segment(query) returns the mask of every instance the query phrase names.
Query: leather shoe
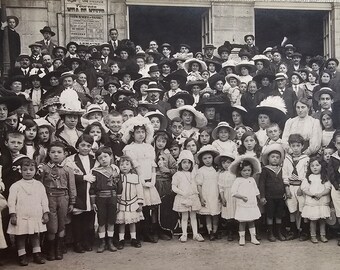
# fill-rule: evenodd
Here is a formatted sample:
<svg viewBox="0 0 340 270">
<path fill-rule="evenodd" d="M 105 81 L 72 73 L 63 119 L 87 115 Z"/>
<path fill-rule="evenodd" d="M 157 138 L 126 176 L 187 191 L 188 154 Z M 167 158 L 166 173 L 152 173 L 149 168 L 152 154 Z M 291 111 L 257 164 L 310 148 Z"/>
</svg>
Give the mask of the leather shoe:
<svg viewBox="0 0 340 270">
<path fill-rule="evenodd" d="M 135 247 L 136 248 L 141 248 L 141 244 L 139 240 L 135 239 L 131 239 L 131 246 Z"/>
<path fill-rule="evenodd" d="M 77 253 L 84 253 L 85 251 L 80 243 L 76 243 L 74 247 L 74 251 Z"/>
<path fill-rule="evenodd" d="M 125 241 L 124 240 L 120 240 L 117 245 L 117 249 L 120 250 L 124 249 L 125 243 Z"/>
</svg>

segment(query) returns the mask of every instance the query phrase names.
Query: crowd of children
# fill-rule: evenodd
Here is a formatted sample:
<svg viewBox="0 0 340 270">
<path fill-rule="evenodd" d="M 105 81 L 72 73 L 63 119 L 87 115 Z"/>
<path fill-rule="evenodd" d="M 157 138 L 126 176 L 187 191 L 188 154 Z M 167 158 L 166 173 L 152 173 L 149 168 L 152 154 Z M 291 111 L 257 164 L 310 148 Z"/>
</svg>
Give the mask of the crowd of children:
<svg viewBox="0 0 340 270">
<path fill-rule="evenodd" d="M 31 56 L 21 55 L 0 93 L 0 140 L 1 157 L 0 206 L 2 221 L 0 229 L 0 248 L 1 256 L 16 248 L 20 265 L 28 265 L 27 244 L 32 245 L 33 261 L 39 264 L 62 259 L 71 243 L 76 253 L 90 252 L 95 245 L 98 252 L 123 250 L 128 240 L 132 247 L 141 248 L 143 242 L 157 243 L 159 239 L 170 240 L 180 233 L 179 242 L 187 242 L 190 233 L 194 241 L 217 240 L 226 236 L 228 241 L 234 241 L 238 229 L 239 246 L 246 245 L 246 229 L 248 228 L 252 245 L 260 245 L 260 235 L 265 228 L 269 242 L 298 239 L 327 243 L 329 235 L 327 223 L 336 228 L 336 217 L 340 218 L 340 135 L 337 116 L 340 108 L 333 82 L 339 74 L 330 62 L 340 63 L 335 59 L 324 60 L 317 57 L 310 59 L 303 68 L 299 64 L 302 57 L 298 52 L 288 54 L 294 48 L 291 44 L 265 51 L 266 56 L 255 52 L 254 37 L 249 34 L 252 43 L 243 46 L 239 54 L 241 60 L 238 64 L 228 59 L 232 44 L 227 42 L 218 49 L 225 58 L 213 56 L 214 45 L 205 45 L 205 54 L 197 53 L 194 59 L 189 45 L 182 44 L 180 52 L 171 57 L 151 49 L 145 53 L 132 51 L 131 42 L 110 53 L 110 44 L 89 48 L 75 43 L 76 57 L 54 57 L 62 65 L 49 72 L 39 62 L 31 63 Z M 17 74 L 25 69 L 26 59 L 31 76 Z M 272 55 L 284 56 L 281 50 L 288 53 L 278 63 Z M 160 49 L 169 48 L 167 43 Z"/>
</svg>

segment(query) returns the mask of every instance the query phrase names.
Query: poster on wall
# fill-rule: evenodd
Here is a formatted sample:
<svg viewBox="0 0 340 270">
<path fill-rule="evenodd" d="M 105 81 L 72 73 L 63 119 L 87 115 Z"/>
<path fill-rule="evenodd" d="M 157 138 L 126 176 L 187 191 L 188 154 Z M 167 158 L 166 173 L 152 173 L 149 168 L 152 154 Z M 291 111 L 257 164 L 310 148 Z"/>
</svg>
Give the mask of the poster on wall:
<svg viewBox="0 0 340 270">
<path fill-rule="evenodd" d="M 83 13 L 100 14 L 105 14 L 107 11 L 107 0 L 65 0 L 65 9 L 66 13 L 80 13 L 85 14 Z"/>
</svg>

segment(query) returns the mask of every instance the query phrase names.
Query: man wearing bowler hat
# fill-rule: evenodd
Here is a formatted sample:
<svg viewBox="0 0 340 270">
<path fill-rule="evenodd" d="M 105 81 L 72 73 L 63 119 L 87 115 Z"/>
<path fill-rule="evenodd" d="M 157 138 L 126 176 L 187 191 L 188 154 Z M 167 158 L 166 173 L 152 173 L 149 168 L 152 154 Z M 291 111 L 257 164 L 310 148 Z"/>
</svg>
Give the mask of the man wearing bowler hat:
<svg viewBox="0 0 340 270">
<path fill-rule="evenodd" d="M 55 32 L 53 32 L 49 26 L 45 26 L 44 28 L 40 30 L 40 32 L 43 36 L 43 40 L 36 42 L 42 45 L 41 50 L 43 51 L 47 51 L 48 54 L 52 55 L 52 52 L 55 47 L 57 47 L 57 43 L 56 45 L 53 41 L 52 43 L 51 37 L 55 36 Z"/>
<path fill-rule="evenodd" d="M 158 82 L 151 81 L 148 86 L 148 87 L 149 88 L 144 91 L 148 93 L 148 95 L 146 99 L 150 104 L 154 104 L 155 105 L 155 109 L 157 109 L 162 113 L 165 115 L 166 115 L 166 113 L 171 107 L 169 103 L 164 101 L 160 99 L 163 92 L 163 91 L 159 86 L 157 83 Z"/>
</svg>

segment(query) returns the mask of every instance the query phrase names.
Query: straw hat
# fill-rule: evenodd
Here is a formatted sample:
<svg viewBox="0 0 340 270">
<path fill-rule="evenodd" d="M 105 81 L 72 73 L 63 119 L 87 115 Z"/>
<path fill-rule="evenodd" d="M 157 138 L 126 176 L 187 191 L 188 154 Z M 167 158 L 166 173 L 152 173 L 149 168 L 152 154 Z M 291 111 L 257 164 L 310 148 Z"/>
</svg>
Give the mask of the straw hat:
<svg viewBox="0 0 340 270">
<path fill-rule="evenodd" d="M 270 66 L 270 59 L 264 55 L 255 55 L 252 59 L 254 62 L 256 66 L 256 62 L 259 61 L 263 62 L 264 67 L 267 68 Z"/>
<path fill-rule="evenodd" d="M 179 108 L 173 109 L 167 111 L 167 115 L 170 120 L 174 119 L 176 117 L 180 117 L 181 112 L 183 111 L 187 111 L 191 112 L 194 116 L 195 122 L 196 122 L 196 126 L 197 128 L 201 128 L 207 125 L 207 120 L 203 113 L 200 112 L 196 110 L 193 106 L 189 105 L 185 105 Z"/>
<path fill-rule="evenodd" d="M 103 111 L 101 107 L 97 104 L 92 104 L 88 106 L 86 110 L 86 114 L 85 112 L 82 117 L 86 119 L 88 119 L 90 113 L 97 112 L 99 112 L 103 114 Z"/>
<path fill-rule="evenodd" d="M 249 71 L 249 73 L 255 72 L 256 68 L 253 61 L 250 61 L 244 60 L 242 61 L 241 61 L 237 64 L 236 65 L 235 69 L 236 73 L 241 74 L 241 69 L 242 67 L 246 67 Z"/>
<path fill-rule="evenodd" d="M 218 139 L 218 135 L 219 129 L 223 127 L 223 128 L 227 128 L 229 133 L 229 139 L 232 140 L 236 137 L 236 131 L 226 122 L 219 122 L 217 126 L 216 126 L 212 132 L 212 137 L 215 141 L 216 140 Z"/>
<path fill-rule="evenodd" d="M 271 144 L 265 147 L 263 152 L 262 154 L 261 161 L 263 165 L 268 165 L 268 157 L 271 152 L 276 151 L 280 152 L 280 163 L 281 165 L 283 161 L 285 156 L 285 152 L 282 146 L 282 144 L 276 143 L 272 144 Z"/>
<path fill-rule="evenodd" d="M 220 164 L 221 158 L 225 157 L 228 158 L 232 159 L 234 162 L 235 158 L 235 155 L 233 153 L 229 152 L 222 152 L 217 156 L 215 157 L 214 161 L 216 164 Z"/>
<path fill-rule="evenodd" d="M 198 151 L 197 156 L 197 158 L 200 159 L 202 155 L 206 153 L 210 153 L 212 154 L 214 158 L 219 155 L 219 153 L 215 147 L 210 144 L 204 146 Z"/>
<path fill-rule="evenodd" d="M 203 80 L 192 80 L 194 81 L 190 81 L 186 83 L 185 88 L 188 92 L 191 92 L 193 87 L 194 86 L 196 85 L 200 87 L 201 91 L 202 90 L 207 87 L 207 82 Z"/>
<path fill-rule="evenodd" d="M 193 63 L 198 63 L 200 65 L 200 69 L 199 69 L 200 71 L 205 70 L 207 70 L 207 66 L 205 62 L 195 58 L 193 58 L 186 60 L 184 63 L 184 70 L 185 68 L 186 72 L 189 72 L 189 68 L 192 64 Z"/>
<path fill-rule="evenodd" d="M 230 78 L 233 78 L 237 80 L 239 85 L 241 81 L 239 76 L 235 74 L 228 74 L 226 77 L 226 81 L 228 81 L 229 83 Z"/>
<path fill-rule="evenodd" d="M 314 98 L 317 102 L 318 101 L 320 100 L 320 96 L 323 94 L 329 94 L 333 100 L 336 93 L 330 88 L 328 87 L 322 87 L 321 89 L 314 94 Z"/>
<path fill-rule="evenodd" d="M 151 118 L 154 117 L 158 117 L 160 120 L 160 130 L 165 130 L 167 127 L 167 120 L 165 116 L 158 110 L 154 111 L 151 111 L 147 113 L 146 113 L 144 117 L 147 117 L 151 122 Z"/>
<path fill-rule="evenodd" d="M 138 115 L 134 117 L 129 119 L 123 123 L 122 127 L 120 132 L 122 133 L 122 141 L 126 144 L 128 143 L 130 139 L 135 127 L 138 126 L 144 126 L 146 131 L 146 137 L 145 142 L 150 144 L 152 142 L 154 133 L 153 127 L 149 119 L 149 118 L 141 116 L 142 115 Z"/>
<path fill-rule="evenodd" d="M 249 155 L 242 155 L 233 161 L 234 162 L 230 165 L 229 170 L 230 172 L 236 175 L 237 173 L 238 168 L 242 162 L 243 163 L 245 161 L 249 161 L 252 165 L 253 166 L 253 170 L 252 174 L 254 175 L 260 173 L 261 171 L 261 165 L 257 158 L 254 157 Z"/>
<path fill-rule="evenodd" d="M 74 81 L 77 77 L 78 76 L 69 71 L 66 72 L 63 72 L 60 77 L 59 80 L 61 83 L 62 83 L 64 79 L 68 77 L 72 77 L 72 78 Z"/>
<path fill-rule="evenodd" d="M 54 97 L 47 98 L 44 100 L 43 107 L 41 108 L 45 109 L 49 106 L 55 105 L 60 106 L 61 104 L 59 98 L 59 96 L 52 96 Z"/>
</svg>

